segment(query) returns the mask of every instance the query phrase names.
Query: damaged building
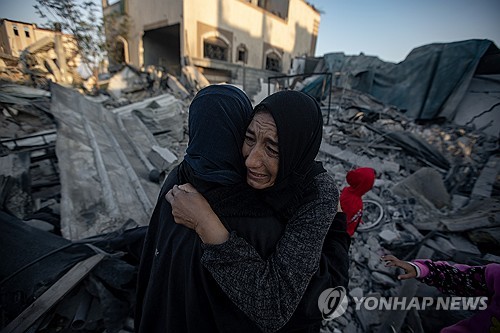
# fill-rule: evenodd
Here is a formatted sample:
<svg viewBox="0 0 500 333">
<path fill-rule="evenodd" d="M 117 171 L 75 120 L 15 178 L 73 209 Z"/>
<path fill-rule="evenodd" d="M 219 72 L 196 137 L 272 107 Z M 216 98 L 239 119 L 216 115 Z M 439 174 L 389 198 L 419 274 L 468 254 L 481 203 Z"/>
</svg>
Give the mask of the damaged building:
<svg viewBox="0 0 500 333">
<path fill-rule="evenodd" d="M 128 31 L 123 31 L 115 37 L 117 49 L 123 50 L 123 55 L 119 58 L 137 68 L 146 67 L 150 65 L 162 67 L 171 74 L 180 75 L 183 65 L 194 65 L 211 83 L 227 82 L 239 85 L 251 96 L 260 90 L 259 79 L 288 72 L 294 57 L 314 56 L 320 21 L 320 13 L 304 0 L 269 0 L 265 1 L 249 0 L 224 1 L 212 0 L 173 0 L 158 2 L 148 0 L 139 2 L 123 0 L 110 5 L 107 0 L 102 3 L 104 16 L 116 15 L 115 25 L 122 15 L 130 20 Z M 109 37 L 112 29 L 108 25 L 107 32 Z"/>
<path fill-rule="evenodd" d="M 61 32 L 61 25 L 56 25 L 52 30 L 39 27 L 35 24 L 3 19 L 0 22 L 0 78 L 16 82 L 32 81 L 35 86 L 47 88 L 49 81 L 67 85 L 80 83 L 82 79 L 77 69 L 81 64 L 81 59 L 74 37 Z"/>
<path fill-rule="evenodd" d="M 402 311 L 356 310 L 353 298 L 410 297 L 442 297 L 439 291 L 415 280 L 398 281 L 396 269 L 385 267 L 379 256 L 392 253 L 402 259 L 427 258 L 476 265 L 500 262 L 500 167 L 499 144 L 500 54 L 496 45 L 487 39 L 425 45 L 413 50 L 403 62 L 396 64 L 365 55 L 351 56 L 335 52 L 313 59 L 320 14 L 304 1 L 211 1 L 213 12 L 201 1 L 133 2 L 124 0 L 110 4 L 103 0 L 104 10 L 130 16 L 131 29 L 117 40 L 122 61 L 129 64 L 111 76 L 107 89 L 91 96 L 53 81 L 42 89 L 2 81 L 0 85 L 0 241 L 0 326 L 3 332 L 43 331 L 132 332 L 136 274 L 142 242 L 164 176 L 183 159 L 187 142 L 189 104 L 204 78 L 203 85 L 224 81 L 239 85 L 257 102 L 272 89 L 296 89 L 309 93 L 320 102 L 324 120 L 323 139 L 317 158 L 341 188 L 346 187 L 346 173 L 357 167 L 372 167 L 378 172 L 374 187 L 364 198 L 364 218 L 351 243 L 348 297 L 350 305 L 342 316 L 322 323 L 322 333 L 401 332 L 434 332 L 473 314 L 469 311 L 438 311 L 434 309 Z M 143 66 L 163 67 L 170 75 L 164 81 L 150 82 Z M 18 56 L 2 54 L 7 72 L 9 62 Z M 181 75 L 191 78 L 184 87 Z M 25 28 L 12 20 L 19 32 Z M 259 80 L 270 86 L 262 89 Z"/>
</svg>

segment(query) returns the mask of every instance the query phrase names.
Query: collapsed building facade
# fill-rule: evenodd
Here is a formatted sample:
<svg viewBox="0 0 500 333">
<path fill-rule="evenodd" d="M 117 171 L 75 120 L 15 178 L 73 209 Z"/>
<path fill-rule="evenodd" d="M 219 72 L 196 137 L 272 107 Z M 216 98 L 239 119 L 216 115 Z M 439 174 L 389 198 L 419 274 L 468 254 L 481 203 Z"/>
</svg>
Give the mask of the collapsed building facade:
<svg viewBox="0 0 500 333">
<path fill-rule="evenodd" d="M 47 88 L 49 81 L 67 85 L 76 84 L 83 82 L 78 70 L 82 60 L 73 36 L 62 33 L 60 25 L 56 25 L 53 30 L 41 28 L 35 24 L 5 19 L 1 19 L 0 24 L 0 73 L 0 78 L 22 82 L 30 79 L 35 86 Z"/>
</svg>

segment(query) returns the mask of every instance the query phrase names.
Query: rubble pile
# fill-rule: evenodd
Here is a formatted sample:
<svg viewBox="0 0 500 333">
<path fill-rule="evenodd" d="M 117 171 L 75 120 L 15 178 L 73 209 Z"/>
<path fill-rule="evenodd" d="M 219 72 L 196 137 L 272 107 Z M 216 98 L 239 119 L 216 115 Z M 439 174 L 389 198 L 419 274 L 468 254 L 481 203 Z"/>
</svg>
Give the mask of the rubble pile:
<svg viewBox="0 0 500 333">
<path fill-rule="evenodd" d="M 20 64 L 18 58 L 7 54 L 0 51 L 0 80 L 8 80 L 14 83 L 22 83 L 27 81 L 27 75 L 24 74 L 22 70 L 22 64 Z"/>
<path fill-rule="evenodd" d="M 127 64 L 115 70 L 109 75 L 109 79 L 103 80 L 98 83 L 100 88 L 99 92 L 110 97 L 102 103 L 109 109 L 113 109 L 133 103 L 139 102 L 147 98 L 161 95 L 166 93 L 174 95 L 181 101 L 189 101 L 201 89 L 209 84 L 208 80 L 199 71 L 195 66 L 185 66 L 179 79 L 173 75 L 167 72 L 160 67 L 150 65 L 143 69 L 139 69 Z"/>
<path fill-rule="evenodd" d="M 499 180 L 498 139 L 472 127 L 454 125 L 420 124 L 409 120 L 394 107 L 386 106 L 367 95 L 346 89 L 335 89 L 332 94 L 332 110 L 322 109 L 329 122 L 324 129 L 324 140 L 318 157 L 326 164 L 326 168 L 338 182 L 341 188 L 346 185 L 344 177 L 349 170 L 361 166 L 368 166 L 376 169 L 377 177 L 374 188 L 364 199 L 365 210 L 362 224 L 355 235 L 350 250 L 350 261 L 349 306 L 346 314 L 331 321 L 324 322 L 323 332 L 389 332 L 388 327 L 400 332 L 414 332 L 416 327 L 423 327 L 425 332 L 436 331 L 457 321 L 456 313 L 442 313 L 440 317 L 425 317 L 416 312 L 409 315 L 387 311 L 368 311 L 362 307 L 355 310 L 354 296 L 358 301 L 362 297 L 399 296 L 405 285 L 396 279 L 398 271 L 392 268 L 385 267 L 379 257 L 390 253 L 401 259 L 410 260 L 422 257 L 474 265 L 500 261 Z M 404 296 L 426 296 L 431 288 L 421 284 L 417 291 Z M 395 327 L 391 316 L 400 316 L 399 326 Z"/>
<path fill-rule="evenodd" d="M 81 253 L 62 253 L 76 263 L 82 260 L 103 260 L 93 255 L 105 248 L 113 259 L 108 269 L 124 269 L 127 279 L 132 279 L 138 255 L 131 250 L 131 244 L 139 244 L 164 177 L 183 158 L 187 143 L 187 120 L 189 103 L 197 91 L 209 83 L 195 67 L 185 66 L 180 79 L 153 65 L 141 70 L 125 65 L 116 70 L 90 94 L 90 89 L 78 90 L 50 84 L 50 91 L 0 83 L 0 190 L 0 216 L 7 231 L 20 226 L 17 234 L 33 234 L 34 239 L 40 238 L 40 228 L 50 235 L 41 246 L 50 253 L 53 236 L 57 235 L 57 244 L 63 248 L 75 246 Z M 356 307 L 355 298 L 392 296 L 419 297 L 439 294 L 436 290 L 414 281 L 398 281 L 396 270 L 384 266 L 380 259 L 383 254 L 393 254 L 401 259 L 429 258 L 475 265 L 500 261 L 499 139 L 473 124 L 455 124 L 438 120 L 416 121 L 395 106 L 386 104 L 369 94 L 343 86 L 333 86 L 328 99 L 321 95 L 324 124 L 323 140 L 318 158 L 337 182 L 339 189 L 344 188 L 346 172 L 358 167 L 370 167 L 376 170 L 376 181 L 373 189 L 365 195 L 363 221 L 353 239 L 350 250 L 349 306 L 345 315 L 323 323 L 322 332 L 433 332 L 456 321 L 469 313 L 426 311 L 371 311 Z M 126 280 L 127 288 L 107 287 L 111 276 L 98 270 L 86 280 L 94 297 L 90 302 L 82 285 L 63 304 L 41 324 L 50 327 L 71 319 L 77 304 L 107 300 L 120 307 L 120 314 L 111 314 L 113 328 L 130 324 L 130 311 L 133 301 L 133 282 Z M 22 296 L 14 308 L 2 312 L 2 327 L 19 315 L 25 306 L 49 288 L 60 276 L 54 271 L 53 280 L 42 286 L 29 286 L 30 292 Z M 15 284 L 13 277 L 38 257 L 34 255 L 22 262 L 11 261 L 21 270 L 2 272 L 2 277 Z M 86 327 L 112 327 L 102 322 L 103 313 L 92 313 Z M 2 297 L 11 300 L 17 296 L 2 289 Z M 296 87 L 308 88 L 307 84 L 297 82 Z M 134 237 L 123 241 L 126 233 Z"/>
</svg>

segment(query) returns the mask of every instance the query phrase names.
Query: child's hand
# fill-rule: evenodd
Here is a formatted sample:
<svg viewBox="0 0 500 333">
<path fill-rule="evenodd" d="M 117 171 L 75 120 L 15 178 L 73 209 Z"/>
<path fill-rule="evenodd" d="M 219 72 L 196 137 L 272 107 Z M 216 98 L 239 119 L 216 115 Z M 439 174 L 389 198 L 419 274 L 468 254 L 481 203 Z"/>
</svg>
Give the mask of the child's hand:
<svg viewBox="0 0 500 333">
<path fill-rule="evenodd" d="M 381 260 L 385 261 L 385 266 L 390 267 L 394 267 L 394 266 L 402 268 L 405 272 L 407 274 L 402 274 L 397 277 L 399 280 L 403 280 L 417 277 L 417 273 L 414 266 L 405 261 L 400 260 L 394 256 L 392 255 L 386 255 L 381 257 Z"/>
</svg>

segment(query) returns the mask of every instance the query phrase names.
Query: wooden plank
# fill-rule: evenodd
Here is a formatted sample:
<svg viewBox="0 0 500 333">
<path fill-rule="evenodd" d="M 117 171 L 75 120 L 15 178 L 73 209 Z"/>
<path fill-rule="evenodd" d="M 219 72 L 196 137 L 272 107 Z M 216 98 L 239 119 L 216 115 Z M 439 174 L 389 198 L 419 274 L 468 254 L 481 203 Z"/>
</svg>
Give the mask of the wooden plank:
<svg viewBox="0 0 500 333">
<path fill-rule="evenodd" d="M 24 332 L 30 327 L 43 315 L 48 311 L 61 299 L 75 287 L 106 255 L 104 254 L 97 254 L 78 263 L 72 268 L 29 306 L 17 317 L 8 325 L 3 329 L 0 333 L 15 333 Z"/>
<path fill-rule="evenodd" d="M 406 317 L 408 310 L 396 310 L 385 312 L 388 314 L 383 322 L 379 328 L 378 333 L 386 333 L 401 332 L 401 329 Z M 413 298 L 417 290 L 418 284 L 417 280 L 413 278 L 413 279 L 404 280 L 397 296 L 399 300 L 405 298 L 408 299 Z M 422 259 L 431 258 L 434 252 L 432 249 L 424 245 L 419 249 L 416 259 Z"/>
</svg>

